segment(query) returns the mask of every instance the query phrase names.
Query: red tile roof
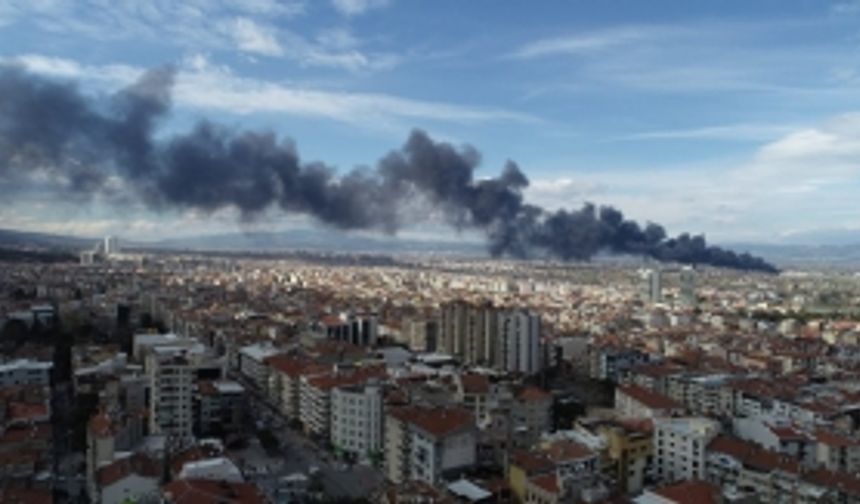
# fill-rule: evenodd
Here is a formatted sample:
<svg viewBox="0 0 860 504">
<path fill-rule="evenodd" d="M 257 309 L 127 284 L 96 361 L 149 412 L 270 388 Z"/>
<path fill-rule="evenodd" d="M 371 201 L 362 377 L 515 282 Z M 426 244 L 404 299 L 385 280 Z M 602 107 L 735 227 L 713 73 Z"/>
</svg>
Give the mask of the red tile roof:
<svg viewBox="0 0 860 504">
<path fill-rule="evenodd" d="M 528 475 L 538 474 L 554 470 L 555 464 L 543 454 L 533 453 L 529 451 L 521 450 L 511 452 L 510 459 L 510 464 L 523 470 Z"/>
<path fill-rule="evenodd" d="M 434 408 L 414 406 L 407 406 L 393 409 L 390 414 L 401 421 L 411 424 L 436 437 L 444 437 L 474 426 L 474 417 L 470 411 L 460 408 Z"/>
<path fill-rule="evenodd" d="M 532 386 L 527 386 L 519 391 L 517 395 L 517 400 L 525 402 L 530 402 L 545 401 L 551 399 L 551 395 L 543 389 Z"/>
<path fill-rule="evenodd" d="M 674 400 L 666 396 L 639 386 L 633 385 L 626 386 L 621 384 L 617 389 L 617 393 L 628 397 L 647 408 L 658 410 L 678 409 L 682 407 Z"/>
<path fill-rule="evenodd" d="M 153 460 L 143 454 L 136 454 L 132 456 L 117 460 L 109 464 L 98 469 L 97 474 L 97 481 L 101 487 L 105 487 L 123 479 L 129 475 L 134 474 L 148 478 L 160 479 L 161 475 L 161 467 Z"/>
<path fill-rule="evenodd" d="M 819 431 L 814 434 L 816 439 L 820 443 L 832 447 L 851 447 L 860 445 L 860 441 L 829 431 Z"/>
<path fill-rule="evenodd" d="M 556 463 L 563 463 L 591 457 L 596 454 L 587 447 L 581 444 L 571 440 L 561 440 L 551 444 L 545 451 L 549 458 Z"/>
<path fill-rule="evenodd" d="M 51 504 L 53 501 L 51 492 L 48 490 L 33 489 L 15 488 L 0 488 L 0 502 L 7 504 Z"/>
<path fill-rule="evenodd" d="M 843 493 L 856 497 L 860 497 L 860 479 L 845 473 L 828 471 L 824 469 L 819 469 L 814 471 L 804 474 L 803 479 L 816 485 L 826 488 L 834 488 Z"/>
<path fill-rule="evenodd" d="M 720 488 L 710 483 L 702 481 L 687 481 L 682 483 L 667 486 L 653 490 L 654 493 L 676 504 L 715 504 L 719 502 L 720 492 Z"/>
<path fill-rule="evenodd" d="M 708 446 L 707 452 L 722 453 L 730 456 L 749 466 L 765 471 L 781 471 L 794 474 L 800 473 L 800 467 L 797 461 L 783 454 L 765 449 L 755 444 L 725 435 L 721 435 L 714 438 Z"/>
<path fill-rule="evenodd" d="M 163 487 L 163 495 L 168 503 L 179 504 L 211 504 L 216 502 L 222 504 L 265 504 L 269 502 L 261 491 L 255 485 L 248 483 L 231 483 L 197 479 L 188 479 L 184 480 L 175 480 Z"/>
<path fill-rule="evenodd" d="M 485 375 L 473 373 L 464 373 L 461 377 L 463 388 L 465 394 L 485 394 L 489 392 L 490 385 L 488 377 Z"/>
<path fill-rule="evenodd" d="M 536 486 L 546 492 L 552 494 L 558 494 L 560 490 L 556 475 L 554 474 L 549 474 L 541 475 L 530 478 L 529 482 L 533 485 Z"/>
<path fill-rule="evenodd" d="M 316 388 L 323 390 L 330 390 L 336 387 L 342 387 L 360 384 L 374 378 L 379 379 L 387 377 L 387 372 L 385 366 L 369 366 L 347 371 L 330 372 L 326 374 L 313 376 L 308 379 L 308 384 Z"/>
</svg>

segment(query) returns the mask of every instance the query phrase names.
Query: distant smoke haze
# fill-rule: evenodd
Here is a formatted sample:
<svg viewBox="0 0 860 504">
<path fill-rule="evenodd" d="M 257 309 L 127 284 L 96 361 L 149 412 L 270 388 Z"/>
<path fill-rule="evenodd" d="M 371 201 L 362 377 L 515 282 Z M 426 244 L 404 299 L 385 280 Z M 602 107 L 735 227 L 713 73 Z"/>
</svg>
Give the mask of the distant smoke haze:
<svg viewBox="0 0 860 504">
<path fill-rule="evenodd" d="M 634 254 L 665 261 L 771 272 L 777 269 L 760 258 L 707 245 L 704 237 L 685 234 L 669 239 L 660 224 L 640 225 L 612 207 L 587 204 L 580 209 L 551 211 L 524 202 L 522 192 L 530 183 L 517 164 L 509 160 L 498 177 L 478 180 L 473 175 L 481 160 L 480 152 L 469 146 L 459 148 L 432 139 L 422 130 L 413 130 L 404 145 L 383 157 L 374 168 L 360 168 L 341 174 L 321 162 L 302 162 L 293 141 L 265 131 L 235 131 L 209 121 L 200 121 L 189 132 L 157 140 L 155 132 L 170 110 L 175 70 L 169 66 L 148 71 L 134 84 L 101 102 L 85 96 L 75 85 L 34 76 L 15 66 L 0 67 L 0 176 L 43 174 L 63 181 L 63 190 L 79 195 L 109 194 L 111 177 L 122 177 L 142 201 L 154 209 L 194 209 L 210 212 L 233 206 L 247 219 L 275 206 L 286 213 L 307 214 L 327 225 L 346 230 L 379 230 L 392 234 L 403 226 L 404 208 L 417 199 L 427 202 L 455 228 L 484 230 L 492 256 L 551 257 L 566 260 L 588 260 L 599 252 Z"/>
</svg>

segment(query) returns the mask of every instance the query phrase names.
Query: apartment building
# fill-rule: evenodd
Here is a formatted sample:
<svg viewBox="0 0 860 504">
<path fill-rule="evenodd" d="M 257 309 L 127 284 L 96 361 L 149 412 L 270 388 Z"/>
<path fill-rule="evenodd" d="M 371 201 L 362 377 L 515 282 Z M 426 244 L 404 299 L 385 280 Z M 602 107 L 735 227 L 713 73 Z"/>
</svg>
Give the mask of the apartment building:
<svg viewBox="0 0 860 504">
<path fill-rule="evenodd" d="M 719 433 L 720 427 L 716 421 L 702 417 L 685 417 L 683 418 L 657 418 L 653 420 L 654 424 L 655 476 L 660 482 L 669 483 L 685 480 L 704 479 L 706 472 L 705 459 L 705 446 Z"/>
<path fill-rule="evenodd" d="M 163 434 L 171 437 L 172 441 L 182 445 L 193 439 L 193 399 L 195 391 L 195 367 L 190 361 L 184 347 L 159 346 L 153 348 L 147 355 L 146 367 L 149 379 L 150 401 L 150 432 L 154 434 Z"/>
<path fill-rule="evenodd" d="M 382 444 L 383 406 L 383 397 L 381 385 L 377 381 L 372 380 L 363 384 L 340 386 L 335 388 L 331 394 L 331 441 L 336 451 L 340 451 L 355 460 L 372 460 L 381 455 Z"/>
<path fill-rule="evenodd" d="M 385 378 L 387 374 L 385 366 L 374 366 L 357 367 L 337 366 L 332 370 L 326 373 L 309 375 L 302 375 L 300 379 L 300 397 L 299 418 L 302 423 L 305 433 L 325 439 L 330 439 L 332 403 L 332 393 L 336 388 L 353 386 L 363 384 L 371 380 L 377 380 Z"/>
<path fill-rule="evenodd" d="M 541 333 L 541 321 L 539 315 L 523 310 L 501 312 L 498 316 L 498 340 L 496 346 L 495 368 L 505 371 L 529 375 L 537 373 L 544 367 L 544 358 L 540 341 Z"/>
<path fill-rule="evenodd" d="M 4 388 L 11 386 L 26 385 L 47 386 L 51 386 L 51 371 L 53 367 L 53 362 L 38 361 L 29 359 L 17 359 L 6 363 L 0 364 L 0 387 Z"/>
<path fill-rule="evenodd" d="M 265 393 L 269 384 L 268 377 L 268 367 L 265 363 L 265 359 L 278 354 L 278 351 L 270 345 L 257 343 L 240 348 L 239 353 L 239 372 Z"/>
<path fill-rule="evenodd" d="M 432 408 L 416 406 L 405 406 L 393 409 L 386 415 L 385 430 L 385 465 L 387 478 L 394 483 L 402 483 L 409 480 L 416 480 L 436 485 L 449 477 L 459 476 L 459 472 L 473 466 L 476 461 L 476 431 L 474 419 L 470 411 L 459 408 Z"/>
<path fill-rule="evenodd" d="M 615 391 L 615 410 L 620 417 L 627 418 L 649 418 L 678 416 L 684 413 L 684 408 L 674 400 L 662 394 L 634 385 L 619 385 Z"/>
</svg>

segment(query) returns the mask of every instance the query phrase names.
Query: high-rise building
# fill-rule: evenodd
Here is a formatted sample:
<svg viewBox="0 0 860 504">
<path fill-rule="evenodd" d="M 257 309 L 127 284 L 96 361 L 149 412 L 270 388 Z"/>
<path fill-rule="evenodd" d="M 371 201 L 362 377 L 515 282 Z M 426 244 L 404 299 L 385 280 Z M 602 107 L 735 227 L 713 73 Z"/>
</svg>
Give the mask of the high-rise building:
<svg viewBox="0 0 860 504">
<path fill-rule="evenodd" d="M 696 277 L 695 270 L 690 266 L 686 266 L 681 269 L 680 276 L 680 285 L 679 289 L 680 295 L 680 301 L 685 305 L 690 306 L 694 306 L 696 302 L 695 281 Z"/>
<path fill-rule="evenodd" d="M 174 346 L 156 346 L 147 356 L 146 368 L 149 376 L 151 396 L 150 401 L 150 432 L 157 434 L 163 434 L 169 437 L 174 446 L 182 446 L 193 438 L 193 407 L 195 367 L 186 354 L 187 349 Z"/>
<path fill-rule="evenodd" d="M 526 310 L 500 311 L 497 316 L 498 336 L 496 343 L 496 356 L 494 360 L 495 367 L 509 372 L 517 372 L 529 375 L 537 373 L 542 369 L 543 361 L 540 341 L 541 325 L 540 316 Z"/>
<path fill-rule="evenodd" d="M 110 256 L 119 253 L 119 245 L 118 238 L 114 236 L 108 236 L 104 238 L 103 251 L 106 256 Z"/>
<path fill-rule="evenodd" d="M 465 364 L 487 366 L 502 370 L 532 374 L 541 370 L 543 361 L 540 340 L 540 317 L 536 314 L 523 310 L 511 310 L 496 308 L 489 304 L 474 305 L 461 301 L 444 304 L 441 309 L 439 326 L 440 330 L 438 346 L 439 351 L 455 356 Z"/>
<path fill-rule="evenodd" d="M 644 302 L 653 304 L 662 302 L 662 282 L 660 270 L 652 269 L 645 269 L 640 271 L 641 286 L 640 284 L 641 295 Z"/>
</svg>

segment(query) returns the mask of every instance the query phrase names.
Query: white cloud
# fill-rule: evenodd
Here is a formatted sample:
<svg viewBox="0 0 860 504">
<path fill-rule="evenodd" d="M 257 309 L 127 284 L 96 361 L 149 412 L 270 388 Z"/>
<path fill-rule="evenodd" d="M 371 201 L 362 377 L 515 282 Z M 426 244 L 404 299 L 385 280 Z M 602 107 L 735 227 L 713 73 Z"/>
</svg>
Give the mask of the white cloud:
<svg viewBox="0 0 860 504">
<path fill-rule="evenodd" d="M 736 124 L 664 130 L 649 131 L 620 136 L 619 140 L 726 140 L 759 141 L 765 141 L 774 139 L 797 130 L 796 126 L 781 124 L 747 123 Z"/>
<path fill-rule="evenodd" d="M 860 0 L 848 0 L 850 1 L 839 2 L 835 4 L 831 7 L 831 13 L 839 15 L 845 15 L 856 14 L 860 13 Z"/>
<path fill-rule="evenodd" d="M 360 15 L 370 10 L 384 7 L 390 4 L 390 0 L 332 0 L 333 5 L 337 11 L 344 15 L 349 16 Z"/>
<path fill-rule="evenodd" d="M 624 45 L 670 31 L 670 28 L 642 27 L 625 27 L 568 36 L 545 38 L 530 42 L 522 46 L 509 55 L 516 58 L 527 59 L 561 55 L 580 55 Z"/>
<path fill-rule="evenodd" d="M 42 30 L 57 34 L 70 34 L 104 42 L 124 40 L 146 41 L 177 46 L 186 52 L 225 51 L 233 50 L 253 56 L 285 57 L 303 66 L 335 68 L 351 71 L 373 71 L 391 68 L 401 60 L 394 54 L 361 48 L 362 42 L 346 29 L 325 30 L 314 41 L 286 28 L 279 20 L 300 15 L 305 9 L 305 1 L 253 0 L 248 2 L 235 0 L 191 0 L 184 2 L 109 2 L 105 0 L 83 0 L 79 2 L 28 2 L 13 0 L 0 0 L 0 23 L 29 20 Z"/>
<path fill-rule="evenodd" d="M 860 113 L 840 115 L 814 127 L 794 131 L 761 146 L 745 160 L 717 161 L 695 166 L 602 170 L 598 172 L 572 169 L 579 175 L 534 180 L 526 192 L 527 200 L 552 208 L 576 207 L 586 201 L 617 206 L 627 215 L 642 222 L 649 220 L 663 224 L 672 232 L 704 232 L 712 239 L 723 241 L 778 241 L 797 229 L 850 228 L 860 221 L 860 207 L 855 203 L 860 187 Z"/>
<path fill-rule="evenodd" d="M 401 127 L 400 121 L 420 120 L 459 123 L 509 122 L 540 123 L 539 118 L 505 109 L 461 105 L 419 100 L 385 94 L 340 92 L 240 77 L 225 67 L 213 65 L 205 56 L 196 55 L 186 59 L 177 76 L 174 97 L 175 102 L 182 106 L 203 108 L 237 114 L 266 113 L 279 113 L 299 116 L 323 118 L 368 128 Z M 34 55 L 23 55 L 5 61 L 17 62 L 33 72 L 65 78 L 73 78 L 98 84 L 107 91 L 132 83 L 145 69 L 121 65 L 84 65 L 72 60 Z"/>
<path fill-rule="evenodd" d="M 551 93 L 579 93 L 583 91 L 621 88 L 663 93 L 754 92 L 768 93 L 770 98 L 801 95 L 807 100 L 831 99 L 820 91 L 835 91 L 834 83 L 856 94 L 853 83 L 833 81 L 834 71 L 854 59 L 855 48 L 853 44 L 832 45 L 821 41 L 814 35 L 833 28 L 834 18 L 825 16 L 813 19 L 778 19 L 766 23 L 713 20 L 671 25 L 649 24 L 617 27 L 536 39 L 520 45 L 504 56 L 529 62 L 533 65 L 548 59 L 558 79 L 535 82 L 524 94 L 528 99 Z M 800 45 L 794 41 L 808 39 L 814 42 Z"/>
<path fill-rule="evenodd" d="M 225 33 L 232 37 L 241 51 L 268 56 L 279 56 L 283 55 L 284 51 L 274 34 L 274 30 L 268 27 L 259 24 L 248 18 L 240 17 L 221 25 L 221 30 Z"/>
</svg>

